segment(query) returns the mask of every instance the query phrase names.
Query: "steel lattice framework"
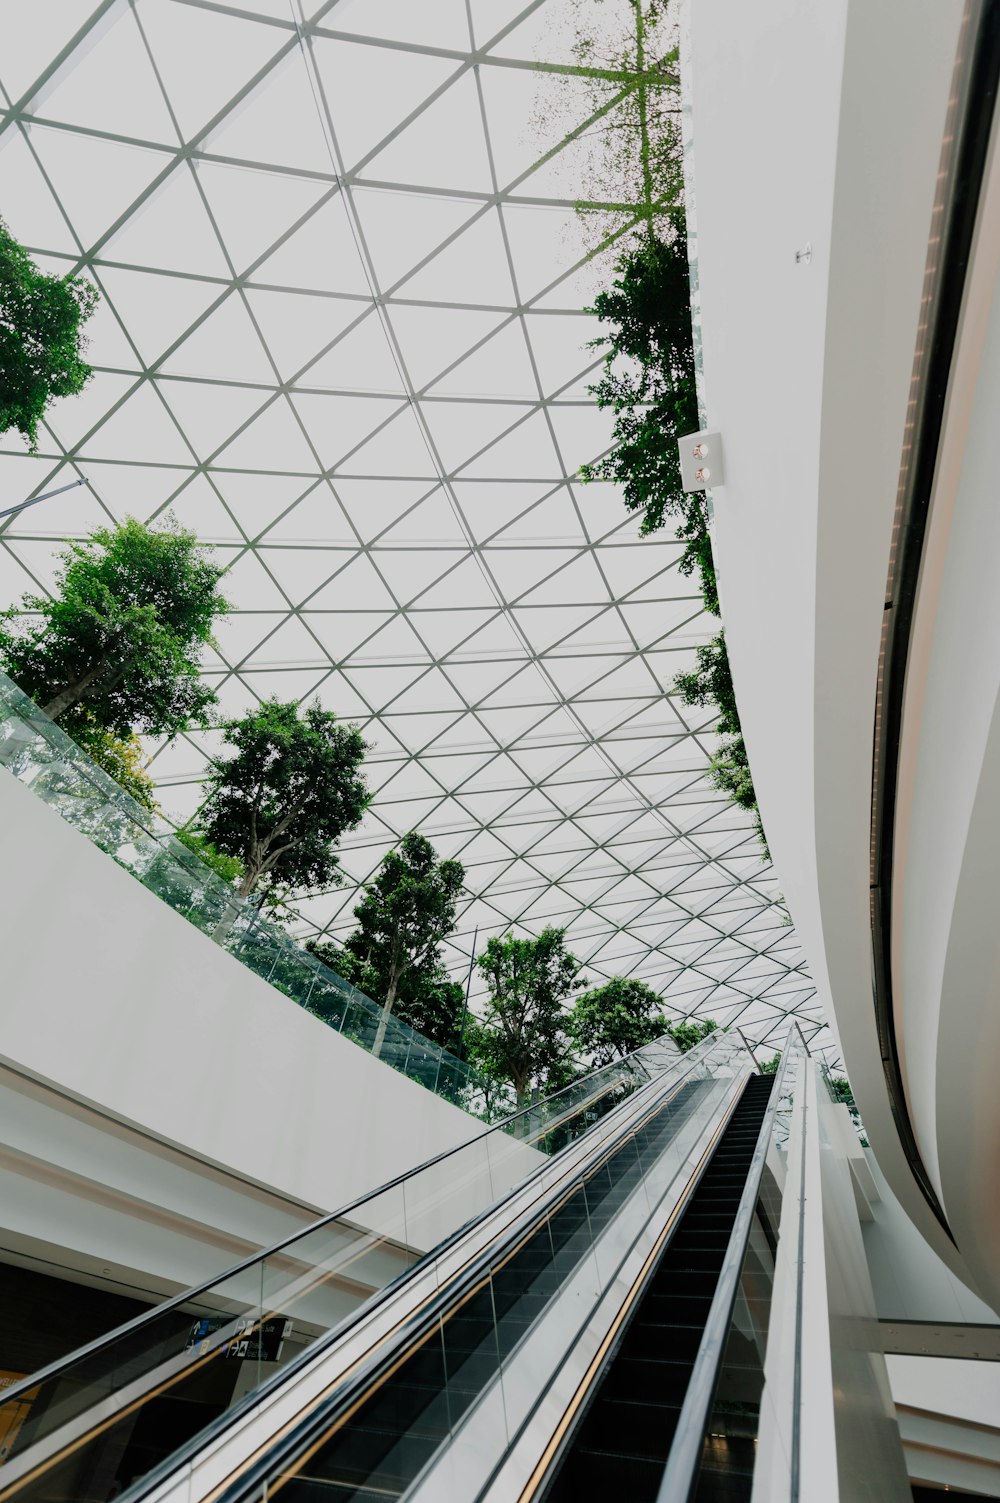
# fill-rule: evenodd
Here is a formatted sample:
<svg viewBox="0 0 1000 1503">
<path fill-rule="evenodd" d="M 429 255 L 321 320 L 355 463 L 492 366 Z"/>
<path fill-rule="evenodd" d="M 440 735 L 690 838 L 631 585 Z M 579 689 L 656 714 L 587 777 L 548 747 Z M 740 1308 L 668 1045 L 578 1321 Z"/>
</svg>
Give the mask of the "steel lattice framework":
<svg viewBox="0 0 1000 1503">
<path fill-rule="evenodd" d="M 226 592 L 235 605 L 207 669 L 227 714 L 269 695 L 321 702 L 366 727 L 374 804 L 362 828 L 343 843 L 345 887 L 299 900 L 303 930 L 345 935 L 358 889 L 400 835 L 416 827 L 467 867 L 467 899 L 448 959 L 464 976 L 474 935 L 561 924 L 592 978 L 634 974 L 659 989 L 676 1013 L 712 1016 L 777 1046 L 792 1016 L 835 1059 L 804 958 L 747 816 L 711 788 L 712 718 L 674 700 L 669 686 L 714 628 L 670 538 L 642 540 L 612 487 L 574 477 L 609 445 L 610 425 L 586 391 L 599 362 L 588 307 L 608 268 L 586 250 L 575 207 L 590 117 L 547 131 L 538 91 L 566 74 L 557 24 L 566 0 L 332 0 L 303 14 L 284 0 L 102 0 L 89 12 L 76 0 L 13 8 L 0 64 L 0 213 L 46 269 L 85 271 L 102 294 L 89 345 L 96 374 L 83 396 L 55 405 L 35 457 L 9 433 L 2 441 L 0 503 L 7 505 L 84 476 L 88 484 L 27 510 L 0 530 L 0 600 L 50 585 L 57 548 L 112 518 L 174 514 L 227 558 Z M 197 808 L 206 758 L 219 744 L 211 731 L 148 747 L 165 811 L 181 819 Z"/>
</svg>

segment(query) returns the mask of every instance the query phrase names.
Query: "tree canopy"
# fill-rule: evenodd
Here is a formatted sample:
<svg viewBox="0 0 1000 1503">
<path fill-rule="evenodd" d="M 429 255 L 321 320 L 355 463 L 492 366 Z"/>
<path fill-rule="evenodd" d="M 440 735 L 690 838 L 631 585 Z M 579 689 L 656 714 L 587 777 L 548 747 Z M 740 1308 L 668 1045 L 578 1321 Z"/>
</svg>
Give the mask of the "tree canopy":
<svg viewBox="0 0 1000 1503">
<path fill-rule="evenodd" d="M 367 747 L 357 727 L 341 722 L 317 701 L 301 712 L 297 704 L 270 699 L 243 717 L 223 722 L 222 729 L 234 755 L 212 761 L 207 797 L 199 817 L 200 832 L 219 853 L 241 860 L 244 872 L 237 891 L 246 897 L 261 881 L 294 888 L 327 886 L 338 880 L 336 846 L 343 834 L 358 825 L 370 800 L 361 769 Z"/>
<path fill-rule="evenodd" d="M 354 910 L 357 926 L 344 946 L 355 962 L 349 979 L 383 1008 L 374 1053 L 379 1054 L 387 1021 L 393 1011 L 412 1027 L 448 1048 L 456 1048 L 458 1022 L 464 993 L 460 984 L 449 981 L 442 965 L 441 944 L 453 930 L 465 872 L 458 860 L 438 860 L 429 840 L 411 831 L 385 856 L 379 870 Z M 343 975 L 346 967 L 336 965 Z"/>
<path fill-rule="evenodd" d="M 600 342 L 606 346 L 605 372 L 593 391 L 600 406 L 614 411 L 614 446 L 604 458 L 581 471 L 585 478 L 614 480 L 622 486 L 626 507 L 642 515 L 640 531 L 643 536 L 660 530 L 673 518 L 677 537 L 686 543 L 678 565 L 682 574 L 698 573 L 706 611 L 721 614 L 705 494 L 682 491 L 677 438 L 699 427 L 690 313 L 689 269 L 683 215 L 676 209 L 669 218 L 670 232 L 664 236 L 652 229 L 620 258 L 612 289 L 597 296 L 593 310 L 610 331 Z M 722 740 L 712 760 L 709 777 L 713 785 L 754 816 L 758 836 L 767 850 L 738 713 L 724 633 L 720 631 L 710 643 L 698 649 L 697 670 L 676 675 L 673 687 L 685 705 L 717 706 Z"/>
<path fill-rule="evenodd" d="M 51 400 L 80 392 L 93 373 L 82 357 L 85 345 L 81 327 L 92 313 L 98 297 L 94 286 L 78 276 L 59 277 L 42 272 L 0 219 L 0 434 L 14 428 L 26 439 L 32 452 L 37 448 L 37 429 Z"/>
<path fill-rule="evenodd" d="M 119 738 L 100 726 L 85 720 L 74 726 L 74 739 L 93 761 L 116 782 L 123 791 L 149 812 L 158 812 L 159 808 L 155 795 L 155 785 L 144 765 L 141 744 L 135 735 Z"/>
<path fill-rule="evenodd" d="M 586 183 L 586 195 L 576 205 L 587 243 L 595 250 L 637 221 L 648 230 L 665 208 L 677 201 L 682 191 L 679 75 L 676 33 L 666 0 L 575 0 L 570 16 L 574 34 L 569 50 L 574 67 L 548 80 L 544 103 L 536 107 L 533 123 L 540 138 L 553 139 L 575 132 L 581 180 Z"/>
<path fill-rule="evenodd" d="M 718 1023 L 712 1019 L 697 1020 L 688 1018 L 679 1023 L 671 1025 L 667 1031 L 683 1052 L 687 1052 L 718 1029 Z"/>
<path fill-rule="evenodd" d="M 605 1065 L 628 1054 L 659 1037 L 668 1030 L 662 1012 L 662 999 L 650 986 L 635 978 L 613 978 L 602 985 L 586 992 L 577 999 L 571 1017 L 570 1030 L 578 1050 L 596 1066 Z"/>
<path fill-rule="evenodd" d="M 571 995 L 584 985 L 580 962 L 566 949 L 564 930 L 548 927 L 535 938 L 491 937 L 476 963 L 489 988 L 485 1009 L 472 1037 L 472 1051 L 476 1064 L 487 1076 L 513 1084 L 519 1109 L 526 1105 L 533 1089 L 545 1090 L 553 1073 L 559 1076 L 572 1047 L 567 1010 Z"/>
<path fill-rule="evenodd" d="M 123 740 L 135 732 L 171 733 L 203 718 L 215 699 L 214 692 L 200 675 L 200 651 L 211 642 L 214 620 L 229 608 L 216 587 L 223 571 L 192 533 L 171 524 L 156 529 L 129 518 L 116 528 L 96 530 L 87 541 L 72 544 L 63 554 L 52 597 L 25 595 L 20 607 L 0 613 L 0 656 L 9 675 L 55 720 L 64 720 L 67 731 L 96 726 Z"/>
</svg>

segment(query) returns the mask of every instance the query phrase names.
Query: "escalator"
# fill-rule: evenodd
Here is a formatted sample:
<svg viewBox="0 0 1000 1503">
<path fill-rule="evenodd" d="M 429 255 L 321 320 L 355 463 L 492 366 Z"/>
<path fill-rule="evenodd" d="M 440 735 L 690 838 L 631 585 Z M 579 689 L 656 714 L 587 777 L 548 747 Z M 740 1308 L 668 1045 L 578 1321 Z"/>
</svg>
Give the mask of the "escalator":
<svg viewBox="0 0 1000 1503">
<path fill-rule="evenodd" d="M 749 1216 L 760 1211 L 758 1188 L 782 1082 L 759 1076 L 739 1035 L 717 1035 L 681 1058 L 646 1050 L 524 1116 L 510 1135 L 495 1132 L 404 1177 L 399 1187 L 403 1237 L 385 1236 L 386 1209 L 398 1187 L 381 1187 L 363 1211 L 384 1228 L 341 1246 L 355 1215 L 331 1217 L 304 1237 L 237 1268 L 210 1291 L 193 1291 L 49 1376 L 48 1411 L 11 1466 L 0 1467 L 0 1503 L 181 1503 L 261 1503 L 280 1494 L 289 1503 L 370 1503 L 405 1497 L 417 1503 L 496 1503 L 506 1498 L 558 1503 L 615 1489 L 623 1499 L 711 1503 L 750 1497 L 754 1439 L 735 1425 L 721 1462 L 700 1444 L 721 1366 L 716 1330 L 729 1326 Z M 265 1329 L 291 1321 L 307 1342 L 283 1366 L 259 1361 L 255 1387 L 192 1424 L 191 1400 L 218 1380 L 241 1337 L 262 1352 Z M 366 1269 L 374 1257 L 402 1267 L 348 1319 L 314 1320 L 337 1277 Z M 215 1331 L 202 1348 L 174 1333 L 180 1312 L 213 1311 L 199 1323 Z M 676 1458 L 686 1438 L 688 1479 L 682 1491 L 662 1494 L 665 1465 Z M 413 1261 L 413 1234 L 443 1226 L 447 1234 Z M 471 1189 L 488 1197 L 483 1210 L 461 1222 Z M 260 1285 L 256 1305 L 246 1302 L 247 1281 Z"/>
<path fill-rule="evenodd" d="M 683 1085 L 613 1152 L 597 1157 L 573 1190 L 552 1207 L 518 1243 L 483 1262 L 451 1297 L 449 1308 L 435 1312 L 404 1358 L 389 1352 L 381 1372 L 366 1375 L 361 1395 L 349 1390 L 339 1397 L 336 1414 L 328 1408 L 291 1438 L 286 1448 L 290 1457 L 307 1447 L 308 1458 L 272 1473 L 269 1491 L 280 1490 L 287 1503 L 364 1503 L 402 1497 L 507 1363 L 583 1261 L 592 1257 L 595 1244 L 641 1184 L 644 1169 L 656 1161 L 699 1092 L 699 1083 Z"/>
<path fill-rule="evenodd" d="M 592 1392 L 587 1408 L 544 1494 L 544 1503 L 569 1503 L 595 1489 L 599 1496 L 626 1498 L 632 1503 L 656 1499 L 717 1284 L 718 1277 L 772 1090 L 773 1076 L 752 1078 L 693 1197 Z M 750 1497 L 754 1459 L 752 1442 L 734 1446 L 727 1446 L 729 1465 L 725 1470 L 704 1467 L 697 1494 L 699 1503 L 733 1503 Z"/>
</svg>

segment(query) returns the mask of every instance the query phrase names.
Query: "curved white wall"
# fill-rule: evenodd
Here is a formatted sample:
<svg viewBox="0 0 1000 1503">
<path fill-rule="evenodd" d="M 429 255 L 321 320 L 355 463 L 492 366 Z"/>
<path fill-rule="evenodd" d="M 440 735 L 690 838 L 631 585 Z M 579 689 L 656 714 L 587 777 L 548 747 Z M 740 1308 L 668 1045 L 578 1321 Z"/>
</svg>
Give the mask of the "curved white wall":
<svg viewBox="0 0 1000 1503">
<path fill-rule="evenodd" d="M 0 1252 L 54 1272 L 65 1266 L 119 1290 L 156 1295 L 186 1286 L 483 1130 L 481 1123 L 370 1056 L 263 982 L 155 897 L 1 768 L 0 819 L 4 833 L 4 859 L 0 869 L 0 942 L 4 1001 L 0 1051 Z M 540 1161 L 535 1151 L 507 1139 L 504 1171 L 513 1181 Z"/>
<path fill-rule="evenodd" d="M 919 1193 L 906 1164 L 889 1111 L 873 1015 L 869 913 L 869 833 L 875 688 L 892 522 L 943 127 L 962 8 L 960 0 L 837 0 L 824 6 L 769 0 L 750 8 L 700 0 L 691 5 L 692 158 L 708 425 L 723 433 L 727 483 L 714 492 L 715 542 L 727 639 L 750 760 L 775 866 L 843 1054 L 874 1149 L 897 1196 L 932 1246 L 961 1275 L 987 1292 L 984 1263 L 973 1256 L 974 1234 L 962 1226 L 970 1261 L 958 1258 Z M 956 1143 L 970 1123 L 960 1110 L 949 1174 L 970 1178 Z M 960 1070 L 936 1077 L 951 1104 Z M 932 1166 L 947 1134 L 931 1143 L 916 1124 Z M 934 1055 L 942 1072 L 946 1055 L 934 1014 Z M 900 1029 L 907 1059 L 917 1047 L 908 1022 Z M 947 1212 L 958 1206 L 956 1192 L 944 1184 Z M 794 259 L 809 244 L 811 260 Z M 926 1102 L 928 1081 L 916 1085 Z"/>
</svg>

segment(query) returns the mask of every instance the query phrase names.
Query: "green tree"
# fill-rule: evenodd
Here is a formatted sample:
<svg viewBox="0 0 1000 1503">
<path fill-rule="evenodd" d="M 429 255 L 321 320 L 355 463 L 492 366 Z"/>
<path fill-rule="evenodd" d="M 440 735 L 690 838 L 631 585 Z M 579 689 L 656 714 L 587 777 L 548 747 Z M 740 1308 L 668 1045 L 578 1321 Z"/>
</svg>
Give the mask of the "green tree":
<svg viewBox="0 0 1000 1503">
<path fill-rule="evenodd" d="M 527 1104 L 533 1090 L 544 1089 L 554 1071 L 559 1074 L 559 1084 L 565 1084 L 561 1073 L 572 1046 L 567 1009 L 571 995 L 585 985 L 579 961 L 566 949 L 564 930 L 549 927 L 535 938 L 491 937 L 476 963 L 489 988 L 485 1010 L 472 1035 L 470 1051 L 482 1073 L 513 1085 L 519 1110 Z"/>
<path fill-rule="evenodd" d="M 763 1075 L 776 1075 L 781 1059 L 781 1053 L 779 1052 L 758 1065 L 759 1073 Z"/>
<path fill-rule="evenodd" d="M 701 571 L 707 608 L 718 613 L 704 493 L 683 491 L 676 438 L 699 428 L 690 309 L 690 282 L 683 214 L 675 209 L 666 222 L 666 232 L 641 239 L 619 260 L 612 288 L 596 297 L 593 312 L 610 331 L 593 343 L 605 349 L 604 374 L 592 390 L 599 407 L 614 412 L 613 446 L 606 456 L 581 470 L 585 479 L 611 480 L 621 486 L 627 509 L 641 514 L 641 536 L 663 529 L 669 517 L 677 520 L 677 535 L 687 543 L 678 568 L 687 576 L 697 567 Z"/>
<path fill-rule="evenodd" d="M 242 878 L 244 870 L 242 862 L 239 858 L 227 855 L 217 850 L 207 838 L 196 829 L 188 826 L 175 831 L 175 838 L 189 851 L 208 867 L 215 875 L 228 884 L 235 886 Z"/>
<path fill-rule="evenodd" d="M 678 1045 L 682 1052 L 686 1052 L 719 1029 L 716 1021 L 711 1019 L 697 1020 L 689 1018 L 671 1026 L 666 1030 Z"/>
<path fill-rule="evenodd" d="M 684 576 L 698 572 L 706 611 L 721 614 L 705 495 L 682 490 L 677 439 L 699 427 L 690 313 L 690 282 L 683 214 L 675 210 L 668 218 L 668 233 L 652 230 L 620 258 L 613 287 L 595 300 L 594 311 L 610 331 L 598 343 L 606 347 L 604 375 L 593 389 L 599 406 L 614 411 L 613 447 L 605 457 L 582 470 L 583 478 L 612 480 L 622 486 L 626 507 L 642 516 L 640 532 L 645 536 L 673 523 L 676 535 L 685 545 L 677 567 Z M 720 711 L 719 731 L 725 737 L 708 774 L 713 785 L 754 816 L 756 831 L 768 854 L 739 718 L 724 635 L 721 631 L 711 643 L 700 649 L 697 671 L 676 676 L 673 688 L 686 705 L 715 705 Z"/>
<path fill-rule="evenodd" d="M 0 613 L 0 656 L 9 675 L 55 720 L 61 720 L 70 735 L 96 726 L 123 740 L 134 732 L 171 733 L 203 718 L 216 696 L 200 675 L 200 653 L 211 640 L 214 619 L 229 608 L 216 589 L 222 572 L 193 534 L 172 524 L 156 529 L 130 518 L 115 529 L 102 529 L 64 551 L 53 597 L 26 595 L 20 608 Z"/>
<path fill-rule="evenodd" d="M 137 736 L 118 737 L 88 719 L 81 719 L 73 728 L 73 738 L 83 751 L 138 804 L 151 813 L 159 812 L 154 783 L 144 765 L 141 745 Z"/>
<path fill-rule="evenodd" d="M 577 1048 L 597 1067 L 629 1054 L 667 1032 L 662 1012 L 662 1000 L 658 993 L 640 980 L 632 978 L 613 978 L 602 985 L 586 992 L 577 999 L 571 1015 L 570 1029 Z"/>
<path fill-rule="evenodd" d="M 448 980 L 442 968 L 441 944 L 453 930 L 465 872 L 461 863 L 453 860 L 438 861 L 432 843 L 414 831 L 409 833 L 385 856 L 379 870 L 354 910 L 357 926 L 344 947 L 359 962 L 353 983 L 383 1007 L 373 1052 L 380 1054 L 389 1017 L 395 1012 L 413 1028 L 447 1047 L 455 1047 L 457 1017 L 462 1006 L 463 987 Z"/>
<path fill-rule="evenodd" d="M 218 853 L 241 860 L 244 869 L 237 892 L 245 897 L 263 881 L 291 888 L 317 888 L 339 881 L 336 845 L 343 834 L 358 825 L 370 800 L 361 770 L 366 747 L 358 727 L 340 722 L 317 701 L 301 712 L 297 704 L 270 699 L 243 717 L 223 722 L 222 729 L 234 755 L 213 760 L 208 781 L 209 792 L 199 816 L 200 831 Z"/>
<path fill-rule="evenodd" d="M 0 434 L 14 428 L 26 439 L 32 452 L 37 448 L 37 429 L 51 400 L 80 392 L 93 373 L 81 356 L 86 346 L 80 329 L 93 312 L 97 299 L 96 289 L 79 276 L 60 277 L 43 273 L 0 219 Z"/>
<path fill-rule="evenodd" d="M 697 666 L 693 672 L 677 674 L 674 681 L 675 689 L 686 705 L 704 707 L 713 704 L 719 713 L 715 728 L 722 739 L 711 762 L 709 778 L 713 785 L 728 796 L 733 802 L 753 815 L 757 834 L 766 854 L 768 853 L 741 727 L 724 634 L 720 631 L 717 636 L 696 650 Z"/>
<path fill-rule="evenodd" d="M 574 133 L 576 177 L 586 183 L 586 196 L 576 204 L 588 246 L 596 250 L 637 223 L 648 230 L 664 208 L 676 203 L 682 190 L 678 54 L 669 6 L 659 0 L 574 0 L 571 16 L 574 29 L 570 65 L 561 64 L 543 76 L 544 92 L 534 112 L 535 131 L 551 139 Z"/>
</svg>

